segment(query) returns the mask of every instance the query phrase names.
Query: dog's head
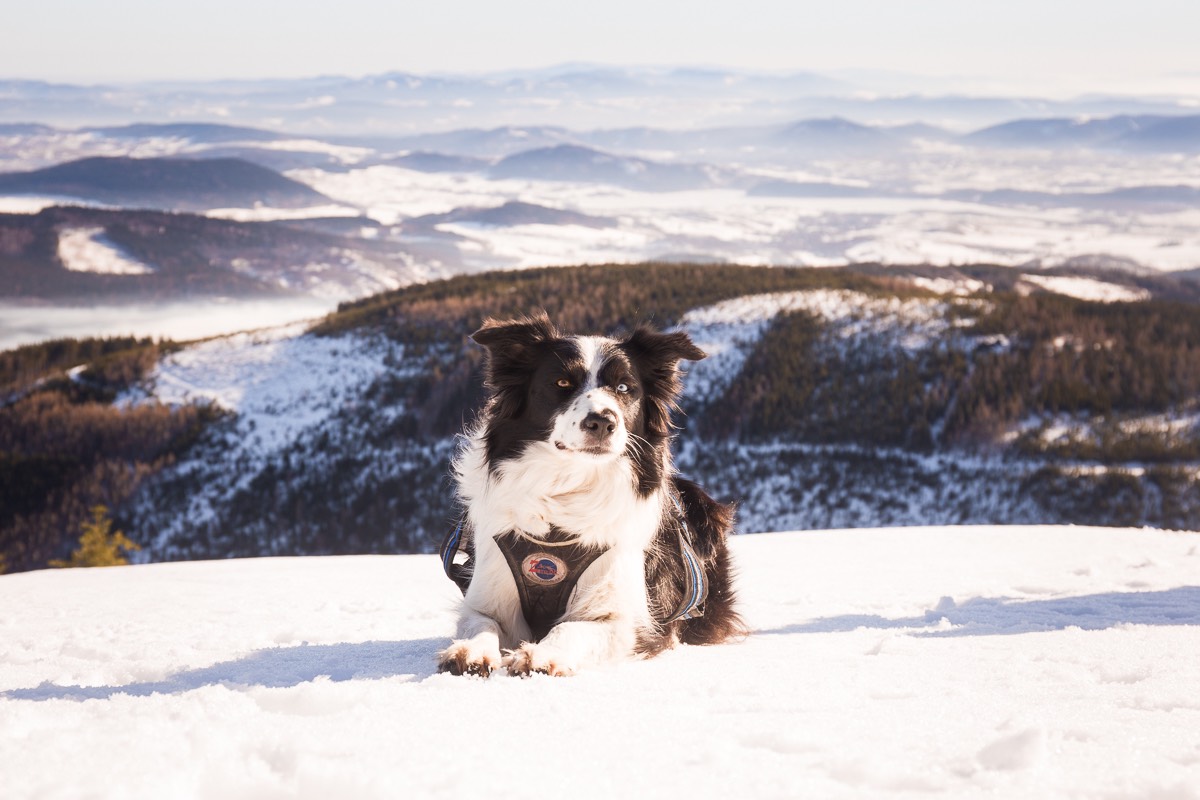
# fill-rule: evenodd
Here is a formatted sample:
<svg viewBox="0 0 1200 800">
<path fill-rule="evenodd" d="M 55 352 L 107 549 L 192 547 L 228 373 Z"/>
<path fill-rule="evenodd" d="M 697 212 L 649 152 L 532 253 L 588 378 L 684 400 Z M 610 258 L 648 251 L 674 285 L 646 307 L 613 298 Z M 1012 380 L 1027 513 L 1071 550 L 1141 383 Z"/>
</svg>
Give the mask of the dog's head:
<svg viewBox="0 0 1200 800">
<path fill-rule="evenodd" d="M 565 336 L 556 329 L 543 312 L 529 317 L 505 321 L 489 320 L 471 337 L 487 349 L 486 382 L 492 395 L 488 409 L 488 456 L 494 460 L 517 457 L 533 443 L 546 444 L 567 456 L 604 461 L 627 456 L 638 459 L 655 453 L 661 461 L 660 449 L 668 440 L 671 425 L 670 416 L 680 389 L 678 365 L 682 359 L 699 360 L 706 356 L 684 332 L 663 333 L 642 327 L 620 340 L 594 336 Z"/>
</svg>

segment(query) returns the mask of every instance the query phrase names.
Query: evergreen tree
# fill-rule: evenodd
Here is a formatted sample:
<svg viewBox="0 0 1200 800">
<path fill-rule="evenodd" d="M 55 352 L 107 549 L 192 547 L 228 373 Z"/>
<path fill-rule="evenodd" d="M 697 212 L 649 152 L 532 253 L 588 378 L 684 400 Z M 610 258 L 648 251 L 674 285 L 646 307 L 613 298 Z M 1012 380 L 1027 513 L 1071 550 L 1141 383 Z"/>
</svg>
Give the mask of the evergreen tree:
<svg viewBox="0 0 1200 800">
<path fill-rule="evenodd" d="M 96 505 L 91 509 L 92 519 L 83 523 L 79 546 L 72 554 L 70 560 L 53 560 L 49 562 L 50 566 L 59 568 L 70 567 L 90 567 L 124 565 L 128 563 L 126 553 L 141 549 L 120 531 L 112 531 L 112 521 L 108 516 L 108 509 L 103 505 Z"/>
</svg>

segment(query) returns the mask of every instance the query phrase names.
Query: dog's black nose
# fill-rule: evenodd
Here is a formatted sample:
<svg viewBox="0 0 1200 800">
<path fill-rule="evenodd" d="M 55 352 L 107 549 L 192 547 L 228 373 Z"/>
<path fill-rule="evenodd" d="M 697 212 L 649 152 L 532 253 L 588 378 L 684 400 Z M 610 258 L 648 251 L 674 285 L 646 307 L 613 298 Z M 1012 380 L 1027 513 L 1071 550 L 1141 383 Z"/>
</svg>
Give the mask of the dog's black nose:
<svg viewBox="0 0 1200 800">
<path fill-rule="evenodd" d="M 614 417 L 607 411 L 602 414 L 593 412 L 588 414 L 581 423 L 581 428 L 590 435 L 598 437 L 606 437 L 614 432 L 616 427 Z"/>
</svg>

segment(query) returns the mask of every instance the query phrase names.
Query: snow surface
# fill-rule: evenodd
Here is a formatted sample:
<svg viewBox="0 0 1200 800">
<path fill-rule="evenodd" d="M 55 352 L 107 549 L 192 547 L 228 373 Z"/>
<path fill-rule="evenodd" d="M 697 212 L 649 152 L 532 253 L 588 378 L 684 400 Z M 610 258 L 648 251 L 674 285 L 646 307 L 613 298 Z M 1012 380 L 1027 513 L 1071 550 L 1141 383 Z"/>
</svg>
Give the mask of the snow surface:
<svg viewBox="0 0 1200 800">
<path fill-rule="evenodd" d="M 142 275 L 154 273 L 154 268 L 136 259 L 107 238 L 102 227 L 63 229 L 59 234 L 58 255 L 64 267 L 70 271 L 122 275 Z"/>
<path fill-rule="evenodd" d="M 342 205 L 321 205 L 299 208 L 277 208 L 261 204 L 250 208 L 235 207 L 210 209 L 205 212 L 206 216 L 241 222 L 295 220 L 320 218 L 353 217 L 359 216 L 360 210 Z"/>
<path fill-rule="evenodd" d="M 781 313 L 806 312 L 829 324 L 829 337 L 844 340 L 863 335 L 881 336 L 892 346 L 912 352 L 928 346 L 948 328 L 945 303 L 938 300 L 878 298 L 854 291 L 818 289 L 742 296 L 686 312 L 678 327 L 687 331 L 699 347 L 708 354 L 707 359 L 687 365 L 686 400 L 703 404 L 708 398 L 718 398 L 737 376 L 750 352 L 775 318 Z"/>
<path fill-rule="evenodd" d="M 709 648 L 682 647 L 650 662 L 626 662 L 565 679 L 459 678 L 434 673 L 434 655 L 451 634 L 456 593 L 432 556 L 378 556 L 197 562 L 0 576 L 0 754 L 6 798 L 145 797 L 479 797 L 498 792 L 516 796 L 611 797 L 1200 797 L 1200 533 L 1037 526 L 834 531 L 746 536 L 734 540 L 745 614 L 755 633 L 743 643 Z"/>
<path fill-rule="evenodd" d="M 1058 266 L 1077 258 L 1116 257 L 1168 272 L 1200 266 L 1199 212 L 1193 210 L 1054 208 L 1019 207 L 945 199 L 935 193 L 969 189 L 1003 188 L 1045 190 L 1047 185 L 1095 192 L 1133 183 L 1178 183 L 1181 165 L 1167 158 L 1082 165 L 1010 156 L 1012 163 L 992 152 L 951 158 L 821 161 L 819 174 L 760 169 L 754 177 L 869 184 L 881 188 L 879 197 L 758 197 L 740 189 L 724 188 L 651 192 L 590 183 L 490 178 L 482 174 L 421 172 L 384 164 L 335 172 L 307 167 L 286 174 L 388 226 L 409 217 L 446 212 L 459 207 L 489 207 L 515 200 L 615 219 L 618 227 L 600 230 L 575 226 L 470 227 L 446 223 L 438 228 L 465 238 L 457 243 L 465 268 L 526 267 L 605 261 L 619 262 L 666 258 L 719 259 L 736 263 L 823 266 L 853 262 L 952 265 L 971 263 Z"/>
<path fill-rule="evenodd" d="M 1151 296 L 1150 291 L 1085 277 L 1037 275 L 1023 274 L 1021 280 L 1052 292 L 1084 300 L 1109 303 L 1114 302 L 1134 302 L 1148 300 Z"/>
<path fill-rule="evenodd" d="M 991 286 L 981 281 L 965 277 L 957 278 L 938 278 L 912 277 L 911 282 L 921 288 L 940 294 L 948 294 L 958 296 L 965 296 L 984 291 L 991 291 Z"/>
<path fill-rule="evenodd" d="M 318 318 L 334 310 L 337 300 L 306 297 L 275 300 L 248 300 L 210 299 L 160 303 L 111 304 L 82 306 L 47 306 L 34 303 L 0 302 L 0 350 L 53 338 L 126 335 L 149 336 L 183 341 L 226 334 L 256 328 Z"/>
<path fill-rule="evenodd" d="M 205 481 L 205 491 L 192 495 L 186 515 L 191 523 L 212 517 L 214 505 L 227 501 L 259 473 L 244 466 L 257 463 L 292 446 L 303 434 L 317 429 L 344 405 L 361 402 L 362 392 L 388 368 L 384 360 L 400 360 L 403 350 L 380 339 L 305 336 L 306 323 L 226 336 L 183 349 L 162 359 L 148 378 L 148 390 L 139 390 L 121 398 L 121 402 L 139 402 L 148 399 L 173 405 L 210 402 L 237 415 L 223 442 L 223 463 L 243 465 L 241 470 L 224 473 L 219 480 Z M 173 531 L 162 529 L 155 546 L 164 546 Z"/>
<path fill-rule="evenodd" d="M 89 205 L 78 199 L 69 197 L 21 195 L 22 196 L 0 196 L 0 213 L 7 214 L 35 214 L 46 208 L 57 205 Z"/>
</svg>

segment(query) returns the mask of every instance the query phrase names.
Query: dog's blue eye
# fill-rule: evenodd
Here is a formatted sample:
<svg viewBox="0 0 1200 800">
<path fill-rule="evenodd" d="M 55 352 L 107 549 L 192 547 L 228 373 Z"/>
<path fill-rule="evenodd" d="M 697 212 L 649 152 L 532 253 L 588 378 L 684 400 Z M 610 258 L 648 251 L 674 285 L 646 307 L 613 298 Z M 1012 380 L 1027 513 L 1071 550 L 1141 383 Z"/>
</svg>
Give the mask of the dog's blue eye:
<svg viewBox="0 0 1200 800">
<path fill-rule="evenodd" d="M 626 393 L 629 391 L 629 387 L 626 383 L 621 383 L 617 385 L 616 390 L 620 393 Z"/>
</svg>

